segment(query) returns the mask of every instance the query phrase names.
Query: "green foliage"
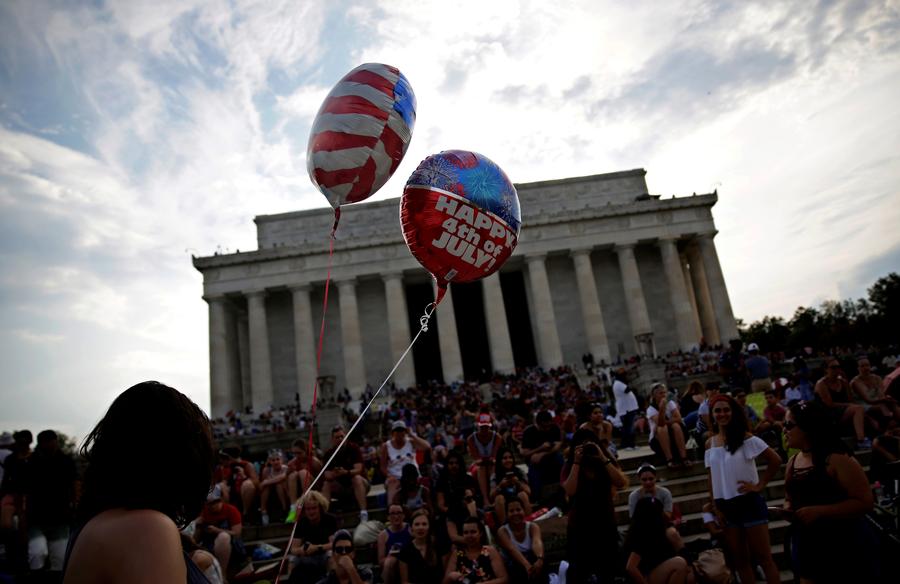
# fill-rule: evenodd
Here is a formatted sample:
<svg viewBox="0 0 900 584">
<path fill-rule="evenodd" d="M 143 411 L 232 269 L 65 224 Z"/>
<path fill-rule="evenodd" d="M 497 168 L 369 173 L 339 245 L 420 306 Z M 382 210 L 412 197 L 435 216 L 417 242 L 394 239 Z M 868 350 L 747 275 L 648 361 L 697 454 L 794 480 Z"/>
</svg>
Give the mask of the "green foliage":
<svg viewBox="0 0 900 584">
<path fill-rule="evenodd" d="M 817 308 L 799 306 L 787 322 L 781 317 L 767 316 L 748 325 L 740 324 L 741 339 L 746 343 L 753 342 L 760 344 L 764 351 L 783 351 L 792 354 L 808 346 L 816 348 L 885 345 L 897 343 L 900 333 L 900 275 L 892 273 L 877 280 L 868 291 L 868 299 L 837 301 L 826 301 Z"/>
</svg>

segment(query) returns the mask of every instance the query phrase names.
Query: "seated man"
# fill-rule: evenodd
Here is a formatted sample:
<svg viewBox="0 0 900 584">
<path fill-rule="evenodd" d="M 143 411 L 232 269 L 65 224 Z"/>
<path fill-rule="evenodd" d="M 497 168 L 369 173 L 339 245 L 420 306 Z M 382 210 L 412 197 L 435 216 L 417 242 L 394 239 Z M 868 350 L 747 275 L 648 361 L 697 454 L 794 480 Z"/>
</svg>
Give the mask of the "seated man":
<svg viewBox="0 0 900 584">
<path fill-rule="evenodd" d="M 283 457 L 280 450 L 272 450 L 269 454 L 266 464 L 262 471 L 262 475 L 260 484 L 261 520 L 263 525 L 269 525 L 269 503 L 270 497 L 273 492 L 277 498 L 281 509 L 284 513 L 288 513 L 291 503 L 288 497 L 287 482 L 288 468 L 283 462 Z"/>
<path fill-rule="evenodd" d="M 360 522 L 368 521 L 367 504 L 366 497 L 370 488 L 370 484 L 366 478 L 361 453 L 358 446 L 353 442 L 348 440 L 337 453 L 324 475 L 325 480 L 322 489 L 322 493 L 326 500 L 330 501 L 332 496 L 352 493 L 360 511 Z M 332 430 L 332 446 L 324 455 L 325 461 L 331 460 L 332 456 L 346 436 L 346 432 L 342 426 L 335 426 Z"/>
<path fill-rule="evenodd" d="M 559 483 L 563 462 L 561 451 L 563 447 L 561 428 L 554 423 L 551 413 L 544 409 L 537 414 L 534 424 L 526 428 L 523 434 L 520 450 L 528 465 L 528 475 L 533 497 L 540 499 L 542 495 L 542 487 Z"/>
<path fill-rule="evenodd" d="M 253 464 L 241 458 L 241 449 L 237 446 L 223 448 L 219 453 L 219 462 L 214 474 L 214 482 L 220 485 L 223 498 L 228 502 L 238 507 L 241 512 L 248 514 L 255 509 L 254 503 L 260 488 L 258 475 Z"/>
<path fill-rule="evenodd" d="M 325 580 L 325 584 L 371 584 L 374 580 L 374 575 L 370 568 L 362 566 L 357 567 L 355 560 L 355 550 L 352 536 L 349 531 L 342 529 L 335 533 L 332 542 L 332 554 L 328 562 L 328 573 Z"/>
<path fill-rule="evenodd" d="M 764 411 L 765 424 L 767 425 L 766 429 L 773 429 L 780 435 L 783 428 L 783 424 L 787 410 L 779 403 L 777 393 L 773 390 L 765 391 L 765 397 L 767 405 Z"/>
<path fill-rule="evenodd" d="M 242 527 L 241 515 L 237 508 L 229 503 L 224 502 L 221 487 L 216 485 L 209 494 L 196 527 L 195 538 L 199 544 L 214 554 L 223 570 L 227 573 L 232 562 L 240 562 L 244 556 L 244 547 L 241 539 Z"/>
<path fill-rule="evenodd" d="M 671 492 L 665 487 L 657 485 L 657 470 L 652 464 L 644 463 L 639 468 L 637 472 L 641 485 L 630 493 L 628 499 L 629 517 L 633 516 L 638 502 L 643 498 L 653 497 L 659 499 L 663 505 L 663 509 L 668 519 L 672 521 L 673 505 L 673 498 Z"/>
</svg>

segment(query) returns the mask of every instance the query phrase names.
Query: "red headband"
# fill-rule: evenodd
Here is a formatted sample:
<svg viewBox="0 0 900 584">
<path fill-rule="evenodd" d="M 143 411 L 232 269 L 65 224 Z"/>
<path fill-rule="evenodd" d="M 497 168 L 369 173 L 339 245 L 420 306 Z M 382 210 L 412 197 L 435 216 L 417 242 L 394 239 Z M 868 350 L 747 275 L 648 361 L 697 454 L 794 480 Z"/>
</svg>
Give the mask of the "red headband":
<svg viewBox="0 0 900 584">
<path fill-rule="evenodd" d="M 725 394 L 718 394 L 709 400 L 709 405 L 710 411 L 714 406 L 715 404 L 721 401 L 725 401 L 731 404 L 730 397 Z"/>
</svg>

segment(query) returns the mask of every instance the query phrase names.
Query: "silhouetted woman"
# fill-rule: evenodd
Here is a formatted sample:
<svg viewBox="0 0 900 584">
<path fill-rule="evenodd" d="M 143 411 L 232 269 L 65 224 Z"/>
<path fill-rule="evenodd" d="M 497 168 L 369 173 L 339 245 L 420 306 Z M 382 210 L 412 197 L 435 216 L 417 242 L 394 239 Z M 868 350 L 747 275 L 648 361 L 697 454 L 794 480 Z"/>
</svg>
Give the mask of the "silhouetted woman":
<svg viewBox="0 0 900 584">
<path fill-rule="evenodd" d="M 78 526 L 70 539 L 64 578 L 64 584 L 105 582 L 138 583 L 172 582 L 206 583 L 205 577 L 182 550 L 179 529 L 199 515 L 212 481 L 214 450 L 207 416 L 190 399 L 171 387 L 152 381 L 133 386 L 116 398 L 103 418 L 85 440 L 81 453 L 88 462 L 77 520 Z"/>
</svg>

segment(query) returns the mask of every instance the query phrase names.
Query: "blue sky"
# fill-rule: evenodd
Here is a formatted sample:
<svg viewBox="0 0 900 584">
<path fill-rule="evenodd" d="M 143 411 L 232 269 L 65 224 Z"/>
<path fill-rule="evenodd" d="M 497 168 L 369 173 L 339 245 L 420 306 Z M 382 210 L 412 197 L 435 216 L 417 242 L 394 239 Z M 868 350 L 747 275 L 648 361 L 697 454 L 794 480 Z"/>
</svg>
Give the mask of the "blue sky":
<svg viewBox="0 0 900 584">
<path fill-rule="evenodd" d="M 11 0 L 0 4 L 0 364 L 6 381 L 0 393 L 0 429 L 55 427 L 82 438 L 116 394 L 135 381 L 151 378 L 171 383 L 208 408 L 207 310 L 189 255 L 255 248 L 254 216 L 326 205 L 306 176 L 305 150 L 310 123 L 324 95 L 342 75 L 361 62 L 378 61 L 400 67 L 417 93 L 418 119 L 410 150 L 395 176 L 376 197 L 398 196 L 407 175 L 430 153 L 454 147 L 484 152 L 517 183 L 644 167 L 652 193 L 668 196 L 719 190 L 717 245 L 737 316 L 747 321 L 833 298 L 860 297 L 876 278 L 900 267 L 900 23 L 897 2 L 568 2 L 368 1 L 246 2 L 242 1 L 66 2 Z"/>
</svg>

